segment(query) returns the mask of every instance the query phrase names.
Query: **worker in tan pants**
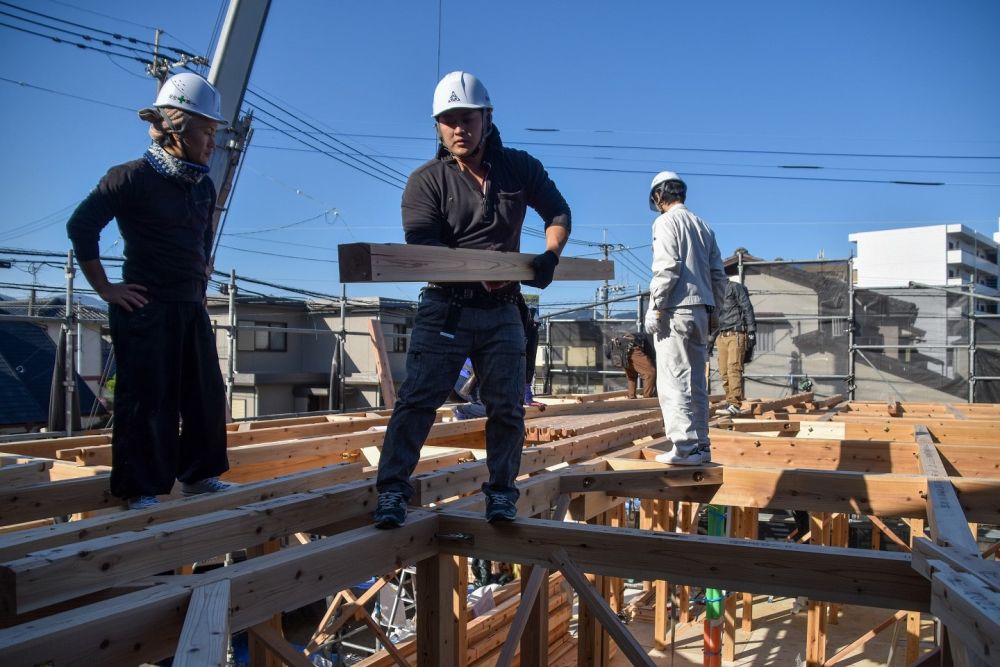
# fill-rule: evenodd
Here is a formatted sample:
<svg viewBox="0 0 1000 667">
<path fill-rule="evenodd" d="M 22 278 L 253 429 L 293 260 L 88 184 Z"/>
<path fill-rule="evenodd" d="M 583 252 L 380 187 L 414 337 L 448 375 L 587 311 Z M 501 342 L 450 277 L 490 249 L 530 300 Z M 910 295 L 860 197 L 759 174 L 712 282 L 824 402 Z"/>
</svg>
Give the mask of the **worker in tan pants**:
<svg viewBox="0 0 1000 667">
<path fill-rule="evenodd" d="M 752 356 L 755 342 L 756 322 L 754 312 L 746 288 L 738 282 L 730 281 L 725 285 L 723 303 L 718 316 L 718 327 L 713 337 L 719 353 L 719 370 L 726 396 L 727 405 L 715 412 L 719 415 L 732 416 L 740 414 L 743 398 L 743 377 L 744 365 Z"/>
</svg>

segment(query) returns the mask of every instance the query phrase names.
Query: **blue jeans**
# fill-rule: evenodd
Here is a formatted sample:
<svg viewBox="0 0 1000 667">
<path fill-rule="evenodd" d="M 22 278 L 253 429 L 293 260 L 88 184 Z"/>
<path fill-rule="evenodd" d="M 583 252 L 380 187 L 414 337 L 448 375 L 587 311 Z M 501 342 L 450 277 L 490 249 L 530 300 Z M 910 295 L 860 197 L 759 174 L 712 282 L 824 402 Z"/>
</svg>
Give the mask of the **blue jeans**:
<svg viewBox="0 0 1000 667">
<path fill-rule="evenodd" d="M 524 415 L 523 400 L 525 355 L 524 328 L 516 304 L 505 304 L 487 308 L 463 306 L 453 339 L 441 335 L 449 308 L 447 296 L 428 289 L 422 295 L 410 340 L 406 363 L 407 376 L 400 389 L 392 416 L 387 427 L 380 459 L 376 487 L 379 492 L 401 492 L 408 500 L 414 491 L 410 478 L 419 459 L 420 450 L 435 420 L 436 411 L 446 400 L 466 359 L 471 357 L 479 382 L 480 398 L 486 407 L 487 419 L 485 430 L 489 480 L 481 487 L 487 495 L 502 495 L 516 502 L 519 493 L 513 484 L 519 469 L 524 437 Z"/>
</svg>

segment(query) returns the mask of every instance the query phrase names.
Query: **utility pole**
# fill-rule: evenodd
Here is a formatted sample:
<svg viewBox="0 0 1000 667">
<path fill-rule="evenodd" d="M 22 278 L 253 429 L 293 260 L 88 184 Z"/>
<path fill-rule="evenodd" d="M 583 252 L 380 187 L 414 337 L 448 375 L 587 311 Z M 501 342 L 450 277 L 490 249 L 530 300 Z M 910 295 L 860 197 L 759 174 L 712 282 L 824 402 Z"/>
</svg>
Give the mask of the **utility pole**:
<svg viewBox="0 0 1000 667">
<path fill-rule="evenodd" d="M 250 118 L 239 115 L 248 82 L 270 6 L 270 0 L 230 0 L 226 17 L 213 58 L 208 80 L 221 93 L 221 115 L 229 123 L 229 127 L 220 131 L 223 135 L 212 158 L 209 174 L 218 191 L 217 203 L 212 222 L 213 233 L 218 237 L 221 217 L 228 206 L 228 198 L 234 184 L 236 171 L 250 138 Z"/>
<path fill-rule="evenodd" d="M 65 422 L 66 437 L 73 436 L 74 394 L 76 388 L 74 360 L 74 317 L 72 308 L 73 296 L 73 283 L 75 273 L 73 251 L 69 249 L 65 266 L 66 289 L 65 306 L 65 320 L 63 324 L 65 341 L 64 351 L 65 355 L 63 360 L 65 376 L 64 380 L 65 402 Z"/>
</svg>

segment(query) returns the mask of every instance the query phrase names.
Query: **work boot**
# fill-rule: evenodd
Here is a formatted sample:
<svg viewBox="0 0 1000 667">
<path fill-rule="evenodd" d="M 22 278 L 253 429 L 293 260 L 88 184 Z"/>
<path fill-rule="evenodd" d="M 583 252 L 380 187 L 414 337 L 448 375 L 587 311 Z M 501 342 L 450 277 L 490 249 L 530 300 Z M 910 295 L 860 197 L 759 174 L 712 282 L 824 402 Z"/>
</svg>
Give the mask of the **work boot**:
<svg viewBox="0 0 1000 667">
<path fill-rule="evenodd" d="M 182 483 L 182 494 L 185 496 L 191 496 L 209 493 L 215 493 L 227 490 L 235 486 L 234 484 L 222 481 L 217 477 L 212 477 L 190 483 Z"/>
<path fill-rule="evenodd" d="M 376 527 L 383 529 L 389 529 L 399 527 L 404 523 L 407 511 L 407 501 L 403 494 L 399 492 L 386 491 L 378 494 L 377 506 L 373 516 Z"/>
<path fill-rule="evenodd" d="M 491 523 L 500 522 L 509 522 L 514 521 L 517 515 L 516 503 L 505 496 L 499 495 L 487 495 L 486 508 L 485 514 L 487 521 Z"/>
<path fill-rule="evenodd" d="M 160 502 L 156 496 L 138 496 L 127 499 L 128 508 L 132 510 L 137 510 L 146 509 L 158 506 Z"/>
</svg>

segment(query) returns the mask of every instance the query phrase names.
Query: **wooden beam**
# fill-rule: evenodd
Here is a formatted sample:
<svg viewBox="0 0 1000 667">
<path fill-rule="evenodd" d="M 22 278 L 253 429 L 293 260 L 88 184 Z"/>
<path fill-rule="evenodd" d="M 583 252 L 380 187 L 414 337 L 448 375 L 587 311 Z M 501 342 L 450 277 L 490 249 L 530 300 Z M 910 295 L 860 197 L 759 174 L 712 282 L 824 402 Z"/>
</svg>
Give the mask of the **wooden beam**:
<svg viewBox="0 0 1000 667">
<path fill-rule="evenodd" d="M 35 484 L 12 489 L 4 488 L 0 493 L 0 525 L 20 523 L 57 516 L 64 516 L 80 512 L 119 507 L 123 507 L 123 502 L 110 494 L 108 474 L 98 476 Z"/>
<path fill-rule="evenodd" d="M 663 463 L 661 469 L 583 473 L 565 473 L 561 476 L 560 485 L 563 492 L 604 492 L 614 495 L 630 495 L 635 493 L 637 497 L 655 497 L 658 490 L 667 487 L 705 486 L 720 485 L 725 480 L 722 466 L 710 465 L 691 467 L 669 466 Z"/>
<path fill-rule="evenodd" d="M 813 400 L 813 392 L 803 392 L 785 398 L 773 400 L 752 404 L 753 414 L 758 415 L 766 413 L 764 412 L 774 411 L 787 406 L 810 402 Z"/>
<path fill-rule="evenodd" d="M 532 473 L 557 464 L 577 460 L 591 458 L 612 449 L 628 446 L 634 440 L 644 436 L 662 432 L 662 421 L 659 417 L 557 441 L 553 443 L 523 449 L 519 474 Z M 413 478 L 414 493 L 411 502 L 424 505 L 478 490 L 482 483 L 488 479 L 489 473 L 485 460 L 472 464 L 463 464 Z"/>
<path fill-rule="evenodd" d="M 0 469 L 0 488 L 11 489 L 50 481 L 48 472 L 56 462 L 50 461 L 34 461 L 11 465 L 3 465 Z"/>
<path fill-rule="evenodd" d="M 198 582 L 203 586 L 227 578 L 231 583 L 231 629 L 235 632 L 263 622 L 279 610 L 299 608 L 369 577 L 372 571 L 390 571 L 436 554 L 434 539 L 438 518 L 430 512 L 411 511 L 404 526 L 384 532 L 369 525 L 305 545 L 198 575 Z M 7 664 L 107 665 L 158 661 L 174 654 L 190 592 L 185 584 L 191 577 L 178 577 L 179 583 L 161 585 L 48 617 L 43 620 L 0 630 L 0 654 Z"/>
<path fill-rule="evenodd" d="M 210 513 L 218 510 L 267 500 L 290 494 L 328 486 L 355 479 L 360 476 L 362 467 L 358 464 L 337 464 L 276 479 L 242 485 L 219 494 L 205 494 L 194 497 L 164 502 L 154 508 L 124 512 L 108 516 L 101 516 L 24 531 L 8 535 L 0 535 L 0 562 L 11 561 L 34 552 L 104 536 L 151 527 L 186 517 Z"/>
<path fill-rule="evenodd" d="M 950 567 L 958 571 L 966 572 L 978 578 L 986 585 L 1000 592 L 1000 562 L 982 559 L 978 553 L 960 549 L 940 546 L 925 538 L 914 539 L 913 554 L 913 567 L 930 580 L 933 574 L 931 564 L 935 561 L 944 562 Z"/>
<path fill-rule="evenodd" d="M 927 610 L 929 582 L 911 568 L 909 557 L 897 554 L 828 547 L 802 546 L 785 543 L 639 531 L 635 529 L 576 525 L 537 519 L 516 521 L 500 530 L 493 529 L 478 515 L 440 510 L 439 533 L 471 535 L 471 540 L 441 542 L 441 548 L 450 553 L 477 556 L 505 562 L 546 563 L 549 548 L 562 547 L 585 572 L 650 580 L 666 579 L 677 583 L 779 595 L 804 595 L 820 599 L 885 608 Z M 698 553 L 698 559 L 690 559 L 690 553 Z"/>
<path fill-rule="evenodd" d="M 944 546 L 952 546 L 959 550 L 979 558 L 978 546 L 975 538 L 970 532 L 960 503 L 928 430 L 923 425 L 914 426 L 916 440 L 918 444 L 921 469 L 929 478 L 927 485 L 927 510 L 930 533 L 933 540 L 938 544 Z"/>
<path fill-rule="evenodd" d="M 930 611 L 946 625 L 949 633 L 953 634 L 969 651 L 987 664 L 997 664 L 1000 653 L 1000 592 L 987 588 L 974 575 L 953 571 L 944 563 L 934 562 L 933 567 L 932 593 Z"/>
<path fill-rule="evenodd" d="M 177 648 L 172 664 L 177 667 L 225 667 L 230 639 L 229 620 L 230 584 L 229 580 L 221 580 L 208 585 L 195 587 L 192 592 Z"/>
<path fill-rule="evenodd" d="M 798 509 L 819 512 L 846 512 L 884 517 L 926 518 L 927 480 L 920 476 L 857 473 L 848 471 L 817 471 L 804 469 L 754 468 L 723 466 L 724 484 L 717 486 L 663 487 L 657 490 L 658 496 L 673 499 L 744 507 Z M 951 478 L 968 520 L 1000 524 L 1000 480 Z M 650 468 L 662 465 L 651 461 L 615 461 L 611 465 L 616 468 Z M 657 451 L 649 450 L 650 459 Z"/>
<path fill-rule="evenodd" d="M 152 529 L 97 538 L 69 548 L 64 546 L 36 553 L 0 566 L 0 611 L 6 614 L 20 614 L 178 566 L 266 542 L 296 532 L 312 530 L 329 523 L 332 516 L 340 520 L 368 514 L 374 505 L 374 484 L 370 479 L 256 503 L 237 509 L 228 509 L 167 523 Z"/>
<path fill-rule="evenodd" d="M 604 600 L 594 589 L 563 548 L 557 548 L 552 552 L 550 559 L 554 566 L 560 570 L 566 579 L 574 588 L 582 601 L 612 637 L 629 660 L 631 664 L 655 667 L 655 664 L 642 647 Z"/>
<path fill-rule="evenodd" d="M 516 281 L 534 279 L 534 270 L 531 266 L 532 254 L 401 244 L 354 243 L 338 245 L 338 253 L 341 283 L 373 282 L 453 282 Z M 555 272 L 554 280 L 609 280 L 614 278 L 614 262 L 568 257 L 561 257 Z"/>
<path fill-rule="evenodd" d="M 903 611 L 899 611 L 885 619 L 860 637 L 852 642 L 829 658 L 823 663 L 823 667 L 831 667 L 841 662 L 857 650 L 865 645 L 883 631 L 897 623 L 907 616 L 907 612 Z"/>
<path fill-rule="evenodd" d="M 386 350 L 385 341 L 380 320 L 370 319 L 368 323 L 369 333 L 375 357 L 375 364 L 381 390 L 383 407 L 391 409 L 395 406 L 396 395 L 389 362 Z"/>
</svg>

